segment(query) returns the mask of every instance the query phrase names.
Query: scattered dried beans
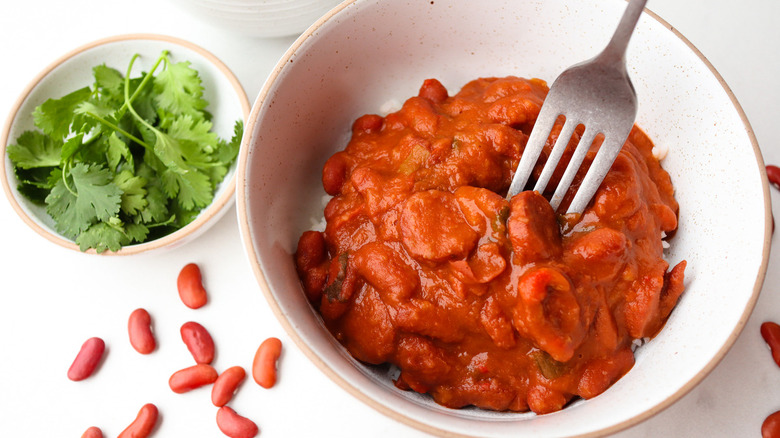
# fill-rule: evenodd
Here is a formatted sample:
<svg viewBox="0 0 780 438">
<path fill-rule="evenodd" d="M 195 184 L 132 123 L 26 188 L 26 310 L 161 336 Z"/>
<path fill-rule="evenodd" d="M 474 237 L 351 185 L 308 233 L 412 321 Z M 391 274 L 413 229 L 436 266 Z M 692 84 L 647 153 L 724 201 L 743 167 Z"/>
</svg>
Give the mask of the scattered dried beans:
<svg viewBox="0 0 780 438">
<path fill-rule="evenodd" d="M 277 379 L 277 361 L 281 354 L 282 345 L 281 341 L 277 338 L 272 337 L 265 340 L 259 347 L 255 355 L 253 362 L 252 372 L 254 380 L 261 386 L 265 388 L 269 388 L 273 387 Z"/>
<path fill-rule="evenodd" d="M 240 365 L 227 368 L 221 375 L 209 364 L 214 360 L 215 346 L 210 334 L 201 324 L 191 321 L 180 326 L 181 337 L 197 364 L 174 372 L 169 379 L 169 386 L 175 393 L 183 393 L 212 383 L 212 403 L 219 408 L 217 415 L 217 425 L 224 434 L 232 438 L 253 438 L 260 432 L 257 425 L 251 420 L 238 414 L 228 404 L 241 384 L 246 378 L 246 371 Z M 277 379 L 276 363 L 281 354 L 281 341 L 276 338 L 268 338 L 259 347 L 254 358 L 252 372 L 257 383 L 266 388 L 272 387 Z M 177 286 L 182 303 L 195 310 L 207 303 L 207 295 L 203 286 L 199 267 L 191 262 L 182 268 L 177 279 Z M 131 313 L 128 319 L 128 335 L 132 347 L 141 354 L 149 354 L 156 349 L 156 340 L 152 331 L 151 317 L 146 309 L 138 308 Z M 87 378 L 95 371 L 105 351 L 105 342 L 101 339 L 93 336 L 84 343 L 68 372 L 68 378 L 75 381 Z M 154 404 L 148 403 L 140 409 L 134 421 L 119 434 L 117 438 L 148 438 L 158 423 L 159 411 Z M 103 438 L 103 431 L 93 425 L 82 434 L 82 438 Z"/>
<path fill-rule="evenodd" d="M 158 409 L 154 404 L 148 403 L 141 407 L 135 420 L 125 429 L 119 434 L 118 438 L 145 438 L 150 435 L 157 422 L 158 416 Z"/>
<path fill-rule="evenodd" d="M 221 432 L 231 438 L 251 438 L 257 435 L 258 431 L 257 425 L 249 419 L 238 414 L 231 408 L 227 406 L 223 406 L 218 410 L 216 418 L 217 424 Z"/>
<path fill-rule="evenodd" d="M 169 387 L 176 393 L 184 393 L 192 390 L 215 382 L 218 377 L 218 373 L 212 366 L 205 364 L 199 364 L 175 372 L 169 379 Z"/>
<path fill-rule="evenodd" d="M 70 380 L 75 381 L 84 380 L 93 374 L 101 359 L 105 350 L 105 343 L 101 338 L 93 337 L 85 341 L 69 369 L 67 375 Z"/>
<path fill-rule="evenodd" d="M 777 365 L 780 366 L 780 325 L 773 322 L 764 322 L 760 328 L 760 332 L 763 338 L 770 348 L 772 356 Z"/>
<path fill-rule="evenodd" d="M 245 370 L 239 366 L 234 366 L 224 371 L 213 384 L 211 398 L 214 405 L 218 407 L 221 407 L 227 404 L 232 398 L 239 385 L 242 383 L 246 376 Z"/>
<path fill-rule="evenodd" d="M 128 329 L 129 339 L 132 346 L 136 351 L 142 354 L 150 354 L 156 349 L 156 342 L 151 327 L 151 318 L 148 312 L 142 308 L 138 308 L 131 313 L 128 322 Z"/>
<path fill-rule="evenodd" d="M 207 293 L 203 286 L 201 272 L 199 266 L 193 262 L 184 266 L 179 273 L 177 280 L 177 286 L 179 295 L 182 302 L 188 307 L 194 309 L 200 308 L 207 303 Z"/>
<path fill-rule="evenodd" d="M 93 426 L 94 427 L 90 427 L 82 434 L 81 438 L 103 438 L 104 436 L 101 429 Z"/>
<path fill-rule="evenodd" d="M 190 352 L 197 364 L 209 364 L 213 361 L 215 352 L 215 346 L 212 338 L 208 331 L 203 326 L 196 322 L 190 321 L 182 325 L 180 332 L 182 340 Z"/>
</svg>

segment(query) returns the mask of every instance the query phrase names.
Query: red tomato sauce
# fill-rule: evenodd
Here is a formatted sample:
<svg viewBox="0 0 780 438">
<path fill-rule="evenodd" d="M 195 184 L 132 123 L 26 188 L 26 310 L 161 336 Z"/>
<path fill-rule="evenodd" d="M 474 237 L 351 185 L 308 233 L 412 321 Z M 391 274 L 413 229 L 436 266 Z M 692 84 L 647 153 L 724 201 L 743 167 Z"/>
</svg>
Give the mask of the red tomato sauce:
<svg viewBox="0 0 780 438">
<path fill-rule="evenodd" d="M 417 96 L 408 99 L 400 110 L 386 116 L 364 115 L 354 122 L 348 146 L 328 159 L 323 168 L 323 187 L 332 197 L 323 213 L 327 222 L 325 232 L 307 231 L 301 236 L 294 259 L 306 294 L 335 338 L 358 360 L 371 364 L 393 363 L 401 370 L 395 386 L 431 395 L 436 402 L 454 408 L 472 405 L 486 409 L 547 413 L 559 410 L 575 397 L 591 398 L 605 391 L 634 365 L 632 342 L 657 334 L 683 291 L 685 261 L 670 269 L 663 257 L 662 237 L 677 229 L 678 208 L 670 178 L 652 154 L 652 141 L 636 126 L 594 198 L 582 215 L 557 215 L 542 194 L 526 190 L 508 201 L 504 198 L 548 88 L 542 80 L 510 77 L 476 79 L 452 97 L 437 80 L 426 80 Z M 579 174 L 562 205 L 563 212 L 582 178 Z M 558 124 L 542 155 L 547 156 L 561 128 Z M 549 187 L 554 188 L 567 160 L 565 156 Z M 597 147 L 594 143 L 585 162 L 587 167 Z"/>
</svg>

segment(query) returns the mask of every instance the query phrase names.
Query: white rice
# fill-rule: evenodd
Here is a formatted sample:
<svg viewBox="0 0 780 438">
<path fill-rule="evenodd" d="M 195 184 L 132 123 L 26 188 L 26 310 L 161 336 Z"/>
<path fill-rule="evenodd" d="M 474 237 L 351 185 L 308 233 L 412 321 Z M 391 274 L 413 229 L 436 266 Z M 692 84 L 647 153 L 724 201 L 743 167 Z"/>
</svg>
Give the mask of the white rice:
<svg viewBox="0 0 780 438">
<path fill-rule="evenodd" d="M 660 161 L 662 160 L 667 156 L 668 152 L 668 146 L 666 145 L 654 145 L 652 150 L 652 154 L 656 159 Z"/>
<path fill-rule="evenodd" d="M 391 99 L 382 104 L 379 109 L 380 114 L 387 114 L 398 111 L 403 107 L 400 101 L 396 99 Z"/>
</svg>

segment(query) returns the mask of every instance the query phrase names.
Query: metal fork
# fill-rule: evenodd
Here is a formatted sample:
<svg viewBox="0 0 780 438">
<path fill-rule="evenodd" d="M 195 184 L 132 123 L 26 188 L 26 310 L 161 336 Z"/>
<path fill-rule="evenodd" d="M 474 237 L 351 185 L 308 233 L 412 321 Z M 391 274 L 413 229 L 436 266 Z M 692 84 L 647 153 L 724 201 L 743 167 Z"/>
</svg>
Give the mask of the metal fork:
<svg viewBox="0 0 780 438">
<path fill-rule="evenodd" d="M 635 120 L 638 105 L 635 91 L 626 70 L 625 59 L 626 48 L 641 13 L 647 0 L 631 0 L 627 7 L 615 32 L 606 48 L 596 57 L 566 69 L 553 83 L 538 116 L 510 186 L 507 198 L 511 198 L 525 187 L 556 120 L 562 114 L 565 118 L 564 125 L 533 190 L 543 193 L 557 165 L 567 146 L 576 127 L 581 124 L 585 126 L 584 132 L 550 201 L 553 209 L 557 210 L 598 133 L 604 134 L 604 139 L 566 213 L 581 213 L 589 203 L 614 161 L 627 138 Z"/>
</svg>

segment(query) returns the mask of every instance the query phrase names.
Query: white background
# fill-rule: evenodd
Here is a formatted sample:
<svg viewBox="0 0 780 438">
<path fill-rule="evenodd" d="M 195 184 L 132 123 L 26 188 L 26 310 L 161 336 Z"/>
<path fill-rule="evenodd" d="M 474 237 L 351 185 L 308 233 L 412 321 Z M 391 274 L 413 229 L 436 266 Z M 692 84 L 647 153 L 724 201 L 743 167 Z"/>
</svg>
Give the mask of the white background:
<svg viewBox="0 0 780 438">
<path fill-rule="evenodd" d="M 0 437 L 77 437 L 92 424 L 101 427 L 107 436 L 115 436 L 133 420 L 141 405 L 150 401 L 160 407 L 161 421 L 155 437 L 220 437 L 208 389 L 178 395 L 171 392 L 166 383 L 171 373 L 193 362 L 179 338 L 179 326 L 190 319 L 200 322 L 211 331 L 218 349 L 215 365 L 220 370 L 236 364 L 249 369 L 256 348 L 265 337 L 279 336 L 287 347 L 281 360 L 279 385 L 268 391 L 247 380 L 230 405 L 259 424 L 262 437 L 410 437 L 426 435 L 387 418 L 360 403 L 331 382 L 295 348 L 269 310 L 243 254 L 233 207 L 215 226 L 197 240 L 170 252 L 121 258 L 88 256 L 56 247 L 30 230 L 4 201 L 0 205 Z M 256 39 L 228 33 L 196 20 L 165 0 L 116 1 L 112 0 L 29 0 L 4 2 L 0 16 L 0 117 L 5 117 L 28 82 L 50 62 L 79 45 L 111 35 L 144 32 L 161 33 L 187 39 L 213 52 L 235 72 L 253 102 L 270 70 L 295 37 Z M 650 0 L 647 6 L 683 33 L 714 64 L 739 99 L 753 127 L 767 163 L 780 163 L 778 119 L 780 115 L 780 3 L 775 0 Z M 776 257 L 771 261 L 764 289 L 748 325 L 727 357 L 699 386 L 673 406 L 650 420 L 617 435 L 623 437 L 759 437 L 762 420 L 780 407 L 780 370 L 772 361 L 758 331 L 763 320 L 780 320 L 779 281 Z M 189 261 L 201 264 L 211 302 L 199 311 L 185 308 L 178 299 L 175 282 L 178 270 Z M 109 346 L 103 365 L 92 378 L 74 384 L 65 375 L 82 342 L 92 336 L 101 336 Z M 159 347 L 151 356 L 141 356 L 130 348 L 126 332 L 127 316 L 137 307 L 145 307 L 152 315 Z"/>
</svg>

